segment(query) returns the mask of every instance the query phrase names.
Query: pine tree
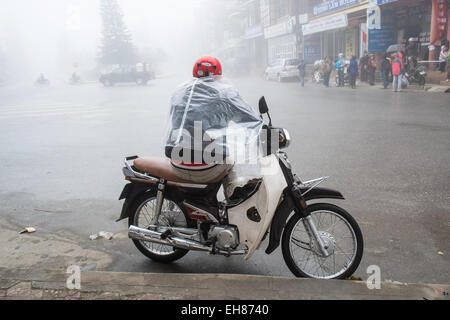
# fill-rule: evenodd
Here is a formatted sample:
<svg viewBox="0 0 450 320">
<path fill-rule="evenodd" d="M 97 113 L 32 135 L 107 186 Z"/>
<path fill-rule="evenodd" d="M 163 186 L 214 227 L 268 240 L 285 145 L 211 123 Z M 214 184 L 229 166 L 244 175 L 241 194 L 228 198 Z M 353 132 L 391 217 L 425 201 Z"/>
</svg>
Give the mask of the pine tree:
<svg viewBox="0 0 450 320">
<path fill-rule="evenodd" d="M 131 35 L 126 26 L 123 19 L 123 14 L 121 9 L 116 0 L 101 0 L 102 32 L 102 42 L 100 56 L 100 63 L 107 65 L 113 65 L 118 64 L 120 65 L 133 64 L 137 62 L 137 58 L 135 53 L 135 49 L 132 43 Z"/>
</svg>

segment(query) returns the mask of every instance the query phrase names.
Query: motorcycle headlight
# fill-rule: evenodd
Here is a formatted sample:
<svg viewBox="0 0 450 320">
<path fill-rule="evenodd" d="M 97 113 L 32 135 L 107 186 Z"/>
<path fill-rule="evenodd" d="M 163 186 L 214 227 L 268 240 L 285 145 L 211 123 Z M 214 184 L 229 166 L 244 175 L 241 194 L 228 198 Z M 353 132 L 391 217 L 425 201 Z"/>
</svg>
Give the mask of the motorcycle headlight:
<svg viewBox="0 0 450 320">
<path fill-rule="evenodd" d="M 291 138 L 289 132 L 285 129 L 280 129 L 279 134 L 279 148 L 282 149 L 289 147 L 291 140 Z"/>
</svg>

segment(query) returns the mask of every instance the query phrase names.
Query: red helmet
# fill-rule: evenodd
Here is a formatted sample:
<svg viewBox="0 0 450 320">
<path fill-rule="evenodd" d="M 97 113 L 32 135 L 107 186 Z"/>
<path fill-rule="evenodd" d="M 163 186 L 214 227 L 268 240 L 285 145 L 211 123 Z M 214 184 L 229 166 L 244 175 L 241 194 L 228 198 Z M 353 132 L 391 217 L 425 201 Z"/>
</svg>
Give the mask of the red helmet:
<svg viewBox="0 0 450 320">
<path fill-rule="evenodd" d="M 218 59 L 215 58 L 210 56 L 203 56 L 196 61 L 194 65 L 193 72 L 193 76 L 198 78 L 205 77 L 213 75 L 222 75 L 222 69 L 221 64 Z"/>
</svg>

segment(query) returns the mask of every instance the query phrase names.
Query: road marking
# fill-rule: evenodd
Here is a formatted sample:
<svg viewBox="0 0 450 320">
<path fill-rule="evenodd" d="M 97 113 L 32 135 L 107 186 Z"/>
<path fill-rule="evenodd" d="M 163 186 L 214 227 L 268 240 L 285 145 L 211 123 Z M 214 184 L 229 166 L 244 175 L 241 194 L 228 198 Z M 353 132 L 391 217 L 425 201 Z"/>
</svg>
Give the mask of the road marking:
<svg viewBox="0 0 450 320">
<path fill-rule="evenodd" d="M 111 111 L 108 109 L 103 107 L 81 106 L 46 106 L 30 108 L 31 107 L 17 107 L 13 109 L 14 107 L 8 105 L 7 109 L 0 109 L 0 120 L 20 118 L 40 117 L 57 116 L 62 116 L 80 114 L 103 114 Z"/>
</svg>

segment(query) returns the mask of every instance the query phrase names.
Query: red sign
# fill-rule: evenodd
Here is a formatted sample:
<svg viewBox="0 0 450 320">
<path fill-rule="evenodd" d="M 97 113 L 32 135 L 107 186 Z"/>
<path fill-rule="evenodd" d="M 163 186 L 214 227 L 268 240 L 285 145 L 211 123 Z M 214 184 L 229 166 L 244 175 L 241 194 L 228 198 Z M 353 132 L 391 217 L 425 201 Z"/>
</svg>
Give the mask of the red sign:
<svg viewBox="0 0 450 320">
<path fill-rule="evenodd" d="M 432 43 L 435 44 L 440 45 L 439 40 L 444 39 L 447 32 L 447 1 L 445 0 L 433 0 L 433 9 L 434 15 L 433 19 L 435 19 L 435 26 L 436 30 L 435 39 L 432 39 Z"/>
</svg>

